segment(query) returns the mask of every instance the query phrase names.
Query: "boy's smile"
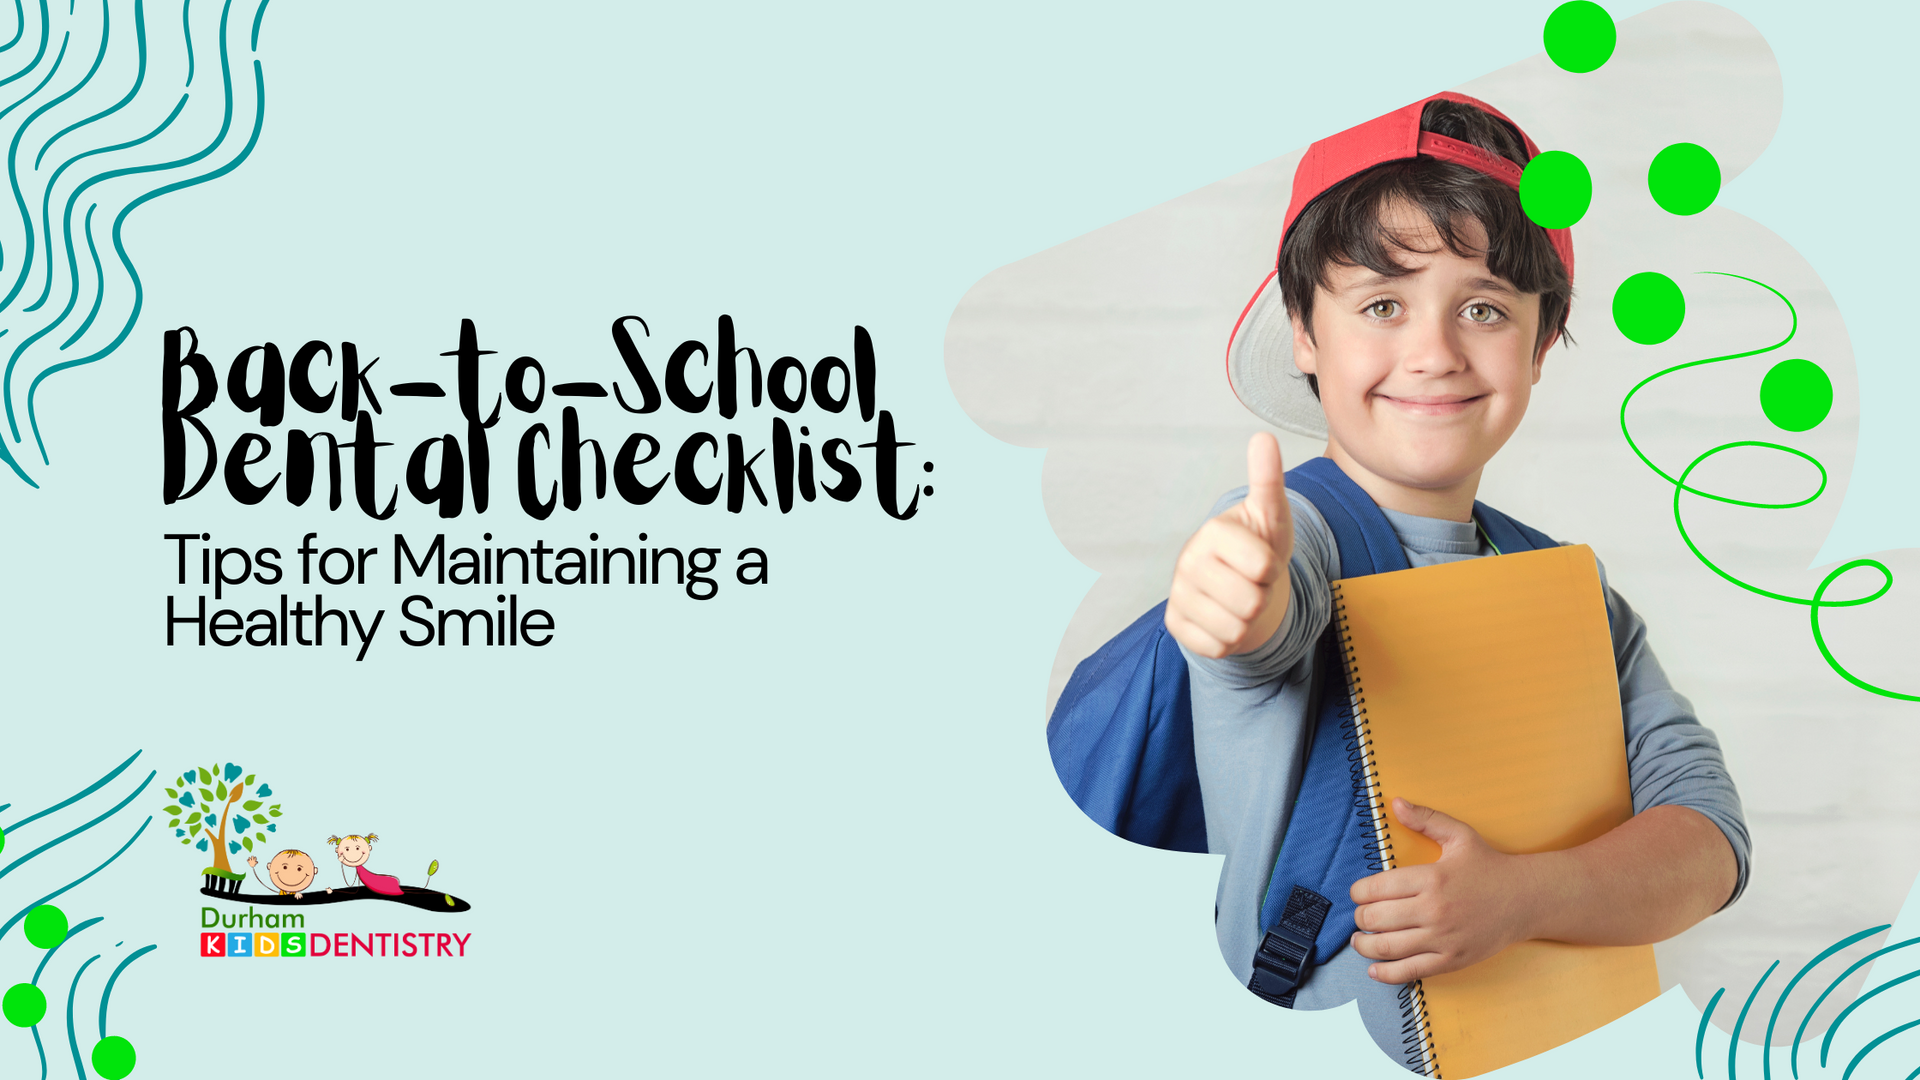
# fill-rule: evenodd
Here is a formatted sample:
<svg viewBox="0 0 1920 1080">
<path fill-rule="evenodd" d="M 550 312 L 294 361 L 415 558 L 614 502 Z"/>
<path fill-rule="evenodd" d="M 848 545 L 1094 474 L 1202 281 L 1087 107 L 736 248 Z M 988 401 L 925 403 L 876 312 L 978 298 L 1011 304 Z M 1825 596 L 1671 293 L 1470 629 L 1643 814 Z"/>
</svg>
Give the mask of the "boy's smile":
<svg viewBox="0 0 1920 1080">
<path fill-rule="evenodd" d="M 1383 507 L 1424 516 L 1468 521 L 1482 468 L 1518 427 L 1541 371 L 1545 348 L 1536 349 L 1540 296 L 1523 293 L 1488 269 L 1483 254 L 1467 258 L 1448 249 L 1425 215 L 1402 203 L 1385 208 L 1382 224 L 1409 249 L 1396 254 L 1407 275 L 1386 276 L 1359 265 L 1332 264 L 1312 308 L 1313 335 L 1295 319 L 1295 364 L 1315 377 L 1329 432 L 1328 454 Z M 1459 231 L 1467 245 L 1484 252 L 1485 231 L 1471 220 Z"/>
</svg>

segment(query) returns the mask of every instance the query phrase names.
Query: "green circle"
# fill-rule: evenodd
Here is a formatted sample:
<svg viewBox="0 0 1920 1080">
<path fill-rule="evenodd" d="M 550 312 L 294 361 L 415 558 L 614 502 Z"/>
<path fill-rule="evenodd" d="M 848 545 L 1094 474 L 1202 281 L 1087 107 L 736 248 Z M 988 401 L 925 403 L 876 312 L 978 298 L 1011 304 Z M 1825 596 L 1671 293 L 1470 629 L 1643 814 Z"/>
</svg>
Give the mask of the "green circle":
<svg viewBox="0 0 1920 1080">
<path fill-rule="evenodd" d="M 1674 280 L 1657 272 L 1643 272 L 1627 278 L 1615 292 L 1612 309 L 1615 324 L 1624 336 L 1638 344 L 1649 345 L 1659 344 L 1673 337 L 1680 329 L 1685 317 L 1684 295 Z"/>
<path fill-rule="evenodd" d="M 50 949 L 62 943 L 67 936 L 69 924 L 64 912 L 56 906 L 43 904 L 32 909 L 26 917 L 24 925 L 25 934 L 30 943 L 41 949 Z"/>
<path fill-rule="evenodd" d="M 136 1057 L 132 1044 L 124 1038 L 116 1035 L 107 1037 L 97 1042 L 91 1053 L 91 1062 L 96 1073 L 105 1080 L 120 1080 L 130 1074 L 134 1069 Z"/>
<path fill-rule="evenodd" d="M 1711 152 L 1696 144 L 1683 142 L 1670 145 L 1655 156 L 1649 167 L 1647 181 L 1649 190 L 1656 203 L 1672 214 L 1686 216 L 1697 214 L 1710 206 L 1718 195 L 1721 184 L 1721 171 Z"/>
<path fill-rule="evenodd" d="M 1523 210 L 1532 221 L 1545 228 L 1554 229 L 1570 227 L 1582 218 L 1590 206 L 1592 194 L 1592 178 L 1585 164 L 1574 154 L 1556 150 L 1544 152 L 1534 157 L 1524 168 L 1518 191 Z"/>
<path fill-rule="evenodd" d="M 1808 430 L 1822 423 L 1831 410 L 1833 395 L 1832 381 L 1820 366 L 1808 360 L 1795 358 L 1782 361 L 1768 371 L 1761 384 L 1760 396 L 1763 412 L 1772 423 L 1784 430 L 1796 432 Z"/>
<path fill-rule="evenodd" d="M 18 983 L 9 988 L 0 999 L 0 1011 L 10 1023 L 18 1027 L 31 1027 L 38 1023 L 46 1013 L 46 999 L 44 993 L 36 986 L 30 983 Z"/>
<path fill-rule="evenodd" d="M 1549 15 L 1543 30 L 1544 45 L 1549 56 L 1557 66 L 1569 72 L 1584 73 L 1598 69 L 1609 59 L 1616 45 L 1617 37 L 1615 24 L 1608 12 L 1598 4 L 1583 0 L 1571 0 L 1560 5 Z"/>
</svg>

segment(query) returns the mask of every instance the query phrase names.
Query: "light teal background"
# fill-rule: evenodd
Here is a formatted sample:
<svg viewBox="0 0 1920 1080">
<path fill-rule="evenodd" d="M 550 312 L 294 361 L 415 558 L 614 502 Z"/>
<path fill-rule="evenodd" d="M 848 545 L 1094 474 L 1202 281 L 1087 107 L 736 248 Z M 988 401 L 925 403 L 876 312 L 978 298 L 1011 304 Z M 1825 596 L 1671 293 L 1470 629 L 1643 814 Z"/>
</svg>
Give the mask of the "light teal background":
<svg viewBox="0 0 1920 1080">
<path fill-rule="evenodd" d="M 1060 632 L 1093 578 L 1056 543 L 1039 504 L 1040 454 L 1000 445 L 973 426 L 947 393 L 940 352 L 947 315 L 970 284 L 996 267 L 1538 50 L 1547 4 L 1247 5 L 685 10 L 612 5 L 274 4 L 262 28 L 269 114 L 259 149 L 234 175 L 142 209 L 127 240 L 151 287 L 148 312 L 120 357 L 50 382 L 41 405 L 54 461 L 39 492 L 0 486 L 7 731 L 1 821 L 73 791 L 137 748 L 165 780 L 190 761 L 235 760 L 272 782 L 310 852 L 328 832 L 380 831 L 373 865 L 415 884 L 429 857 L 443 862 L 438 883 L 472 900 L 473 958 L 436 967 L 291 961 L 258 973 L 194 959 L 199 857 L 149 835 L 66 908 L 109 917 L 111 941 L 160 943 L 114 990 L 115 1029 L 141 1049 L 141 1076 L 176 1076 L 290 1046 L 301 1071 L 364 1063 L 447 1075 L 1044 1074 L 1146 1076 L 1238 1071 L 1394 1077 L 1349 1013 L 1281 1015 L 1232 984 L 1209 926 L 1217 861 L 1132 848 L 1101 833 L 1065 799 L 1047 761 L 1038 717 Z M 394 369 L 440 374 L 462 315 L 478 318 L 485 347 L 542 357 L 553 377 L 610 377 L 606 324 L 622 313 L 646 316 L 658 342 L 711 334 L 723 311 L 764 354 L 847 355 L 856 322 L 875 336 L 882 402 L 937 471 L 919 517 L 891 522 L 871 501 L 738 516 L 676 502 L 525 522 L 499 487 L 485 527 L 531 540 L 645 529 L 659 542 L 768 549 L 773 583 L 698 605 L 665 590 L 551 596 L 564 633 L 552 649 L 513 655 L 379 649 L 357 668 L 338 656 L 172 651 L 158 646 L 175 529 L 288 548 L 301 532 L 385 547 L 396 525 L 269 504 L 243 513 L 219 496 L 160 507 L 153 368 L 162 329 L 192 323 L 217 364 L 256 340 L 352 339 Z M 1787 90 L 1779 136 L 1721 199 L 1783 235 L 1814 264 L 1847 315 L 1861 386 L 1861 448 L 1830 555 L 1920 546 L 1920 431 L 1899 412 L 1920 390 L 1908 336 L 1915 223 L 1901 201 L 1909 47 L 1920 17 L 1901 7 L 1730 3 L 1774 44 Z M 1691 1008 L 1669 996 L 1632 1036 L 1609 1032 L 1523 1067 L 1536 1076 L 1691 1075 Z M 414 918 L 333 908 L 326 929 L 442 929 Z M 0 983 L 33 961 L 14 934 L 0 944 Z M 0 1031 L 0 1061 L 20 1062 L 19 1033 Z M 438 528 L 403 509 L 400 528 Z"/>
</svg>

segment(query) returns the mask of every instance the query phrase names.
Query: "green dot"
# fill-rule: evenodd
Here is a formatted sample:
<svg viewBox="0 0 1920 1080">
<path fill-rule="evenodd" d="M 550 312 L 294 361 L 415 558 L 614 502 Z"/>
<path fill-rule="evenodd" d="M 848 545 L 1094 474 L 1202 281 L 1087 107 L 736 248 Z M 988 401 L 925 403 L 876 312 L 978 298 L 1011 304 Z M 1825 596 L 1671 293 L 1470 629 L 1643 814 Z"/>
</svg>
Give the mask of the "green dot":
<svg viewBox="0 0 1920 1080">
<path fill-rule="evenodd" d="M 46 997 L 38 987 L 28 983 L 18 983 L 9 988 L 0 999 L 0 1011 L 10 1023 L 18 1027 L 30 1027 L 38 1023 L 46 1011 Z"/>
<path fill-rule="evenodd" d="M 1670 145 L 1655 156 L 1648 170 L 1648 188 L 1656 203 L 1669 212 L 1681 216 L 1697 214 L 1710 206 L 1718 195 L 1721 183 L 1721 171 L 1712 154 L 1697 144 L 1683 142 Z"/>
<path fill-rule="evenodd" d="M 50 949 L 62 943 L 67 936 L 69 925 L 67 918 L 61 909 L 52 905 L 40 905 L 30 911 L 25 919 L 24 931 L 30 943 L 41 949 Z"/>
<path fill-rule="evenodd" d="M 91 1053 L 91 1062 L 96 1073 L 105 1080 L 120 1080 L 130 1074 L 134 1069 L 136 1057 L 132 1044 L 124 1038 L 116 1035 L 107 1037 L 96 1043 Z"/>
<path fill-rule="evenodd" d="M 1614 322 L 1624 336 L 1638 344 L 1653 345 L 1662 343 L 1678 332 L 1685 318 L 1685 300 L 1680 288 L 1671 278 L 1656 272 L 1643 272 L 1629 277 L 1616 289 L 1612 309 Z"/>
<path fill-rule="evenodd" d="M 1531 220 L 1545 228 L 1553 229 L 1570 227 L 1583 217 L 1590 205 L 1592 194 L 1592 178 L 1585 164 L 1573 154 L 1562 151 L 1546 151 L 1534 157 L 1524 168 L 1518 192 L 1523 209 Z"/>
<path fill-rule="evenodd" d="M 1569 72 L 1582 73 L 1598 69 L 1610 58 L 1617 41 L 1615 24 L 1608 12 L 1598 4 L 1583 0 L 1571 0 L 1560 5 L 1549 16 L 1542 31 L 1546 51 L 1556 65 Z"/>
<path fill-rule="evenodd" d="M 1798 432 L 1808 430 L 1820 424 L 1831 411 L 1833 391 L 1830 379 L 1821 367 L 1805 359 L 1787 359 L 1773 366 L 1764 377 L 1760 391 L 1762 409 L 1771 422 L 1784 430 Z"/>
</svg>

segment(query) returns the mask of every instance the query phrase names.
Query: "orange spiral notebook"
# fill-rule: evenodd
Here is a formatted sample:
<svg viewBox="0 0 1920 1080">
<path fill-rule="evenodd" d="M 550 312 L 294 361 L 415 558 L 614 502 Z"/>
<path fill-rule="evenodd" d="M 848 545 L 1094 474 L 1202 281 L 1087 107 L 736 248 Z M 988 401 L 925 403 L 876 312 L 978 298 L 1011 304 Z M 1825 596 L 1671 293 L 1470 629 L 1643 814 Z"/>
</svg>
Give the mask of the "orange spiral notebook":
<svg viewBox="0 0 1920 1080">
<path fill-rule="evenodd" d="M 1594 839 L 1633 816 L 1618 685 L 1602 587 L 1590 547 L 1566 546 L 1341 580 L 1333 583 L 1334 610 L 1357 721 L 1363 728 L 1369 798 L 1385 866 L 1433 863 L 1439 846 L 1394 822 L 1386 810 L 1395 796 L 1433 807 L 1471 825 L 1497 850 L 1517 854 L 1566 849 Z M 1426 1042 L 1426 1073 L 1444 1080 L 1463 1080 L 1540 1053 L 1595 1029 L 1655 998 L 1660 990 L 1651 946 L 1599 947 L 1538 940 L 1520 943 L 1474 966 L 1423 980 L 1408 1002 Z"/>
</svg>

